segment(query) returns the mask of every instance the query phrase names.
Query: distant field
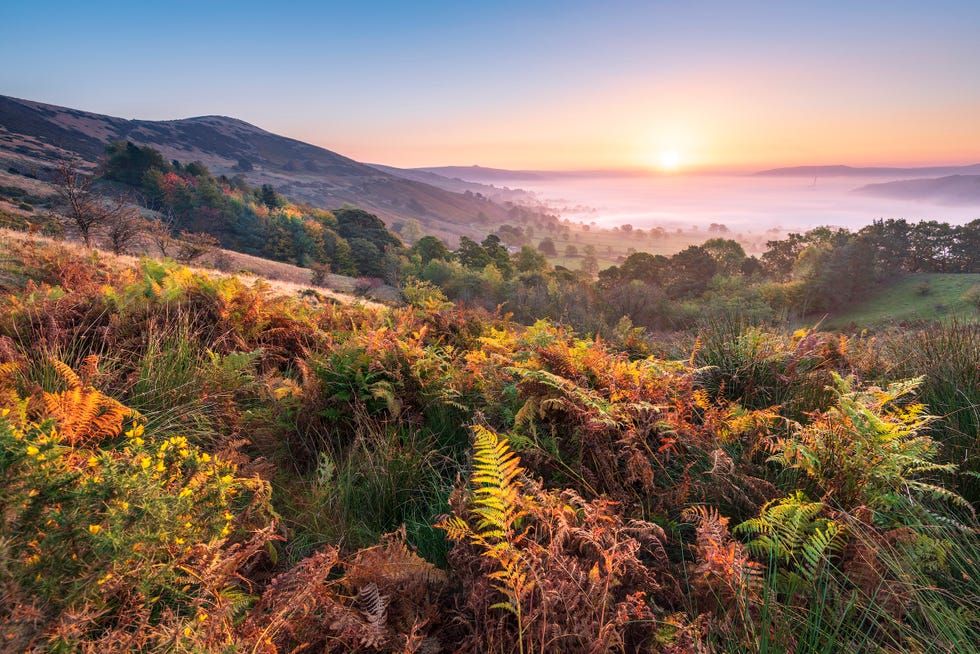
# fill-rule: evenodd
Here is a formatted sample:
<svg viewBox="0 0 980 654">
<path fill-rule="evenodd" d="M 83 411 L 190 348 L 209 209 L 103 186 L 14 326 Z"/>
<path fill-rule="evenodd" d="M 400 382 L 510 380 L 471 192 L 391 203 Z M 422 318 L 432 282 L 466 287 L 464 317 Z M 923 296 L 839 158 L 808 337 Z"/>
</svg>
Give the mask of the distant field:
<svg viewBox="0 0 980 654">
<path fill-rule="evenodd" d="M 905 320 L 930 320 L 955 318 L 970 321 L 980 321 L 980 314 L 975 307 L 968 304 L 962 296 L 975 285 L 980 285 L 980 274 L 960 274 L 922 273 L 908 276 L 839 314 L 834 315 L 825 323 L 826 327 L 839 328 L 854 324 L 864 327 Z"/>
</svg>

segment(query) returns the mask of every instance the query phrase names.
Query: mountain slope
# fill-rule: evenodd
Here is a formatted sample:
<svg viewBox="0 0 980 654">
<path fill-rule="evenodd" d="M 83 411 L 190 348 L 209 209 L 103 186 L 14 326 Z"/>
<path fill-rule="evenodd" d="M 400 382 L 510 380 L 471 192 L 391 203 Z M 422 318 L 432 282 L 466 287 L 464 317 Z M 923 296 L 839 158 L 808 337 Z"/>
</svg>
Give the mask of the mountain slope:
<svg viewBox="0 0 980 654">
<path fill-rule="evenodd" d="M 320 147 L 273 134 L 241 120 L 220 116 L 208 116 L 168 121 L 130 120 L 8 97 L 0 95 L 0 164 L 26 169 L 50 167 L 65 157 L 75 157 L 95 163 L 109 141 L 126 140 L 156 148 L 168 159 L 203 162 L 216 174 L 240 175 L 253 185 L 270 184 L 289 198 L 329 209 L 350 203 L 374 212 L 387 222 L 417 218 L 426 231 L 449 239 L 458 235 L 483 236 L 492 224 L 508 221 L 507 209 L 489 199 L 451 191 L 374 168 Z"/>
</svg>

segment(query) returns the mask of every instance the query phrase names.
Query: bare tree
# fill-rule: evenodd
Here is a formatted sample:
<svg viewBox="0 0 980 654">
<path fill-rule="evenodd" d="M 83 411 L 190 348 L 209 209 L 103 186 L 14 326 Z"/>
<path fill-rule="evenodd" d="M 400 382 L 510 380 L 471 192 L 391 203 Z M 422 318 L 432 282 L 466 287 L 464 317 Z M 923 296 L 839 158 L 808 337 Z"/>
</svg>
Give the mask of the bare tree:
<svg viewBox="0 0 980 654">
<path fill-rule="evenodd" d="M 159 249 L 161 256 L 168 257 L 175 244 L 175 240 L 172 233 L 173 217 L 169 213 L 164 218 L 151 220 L 149 223 L 147 232 L 150 239 Z"/>
<path fill-rule="evenodd" d="M 106 224 L 104 231 L 105 244 L 110 248 L 113 253 L 118 255 L 131 248 L 141 244 L 150 227 L 148 221 L 142 217 L 134 207 L 127 207 L 126 210 L 120 210 L 111 221 Z"/>
<path fill-rule="evenodd" d="M 180 239 L 176 241 L 177 249 L 173 257 L 183 263 L 189 263 L 215 251 L 220 245 L 218 239 L 211 235 L 206 233 L 194 233 L 181 230 Z"/>
<path fill-rule="evenodd" d="M 121 235 L 131 230 L 121 225 L 135 221 L 135 211 L 125 197 L 120 196 L 112 200 L 104 197 L 93 189 L 93 178 L 81 172 L 77 160 L 63 161 L 57 168 L 57 191 L 62 201 L 64 221 L 71 227 L 75 228 L 81 237 L 86 247 L 91 247 L 93 238 L 102 228 L 115 229 Z M 127 239 L 123 235 L 120 244 Z"/>
</svg>

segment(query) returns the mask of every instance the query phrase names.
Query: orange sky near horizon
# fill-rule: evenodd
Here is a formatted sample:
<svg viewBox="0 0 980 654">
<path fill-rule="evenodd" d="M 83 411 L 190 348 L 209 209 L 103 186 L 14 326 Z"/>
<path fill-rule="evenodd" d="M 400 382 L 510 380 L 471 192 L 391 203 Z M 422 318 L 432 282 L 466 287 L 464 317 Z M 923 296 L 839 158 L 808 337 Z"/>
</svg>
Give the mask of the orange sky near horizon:
<svg viewBox="0 0 980 654">
<path fill-rule="evenodd" d="M 823 0 L 816 2 L 757 0 L 581 0 L 498 0 L 492 3 L 375 0 L 369 3 L 287 0 L 274 6 L 254 0 L 240 0 L 233 5 L 179 0 L 163 3 L 53 2 L 1 4 L 0 19 L 8 29 L 0 47 L 0 93 L 125 118 L 164 120 L 213 114 L 237 117 L 267 130 L 315 144 L 361 161 L 407 167 L 474 164 L 513 169 L 663 168 L 663 161 L 676 159 L 676 171 L 708 169 L 748 170 L 789 165 L 915 165 L 980 163 L 980 3 L 976 0 Z"/>
</svg>

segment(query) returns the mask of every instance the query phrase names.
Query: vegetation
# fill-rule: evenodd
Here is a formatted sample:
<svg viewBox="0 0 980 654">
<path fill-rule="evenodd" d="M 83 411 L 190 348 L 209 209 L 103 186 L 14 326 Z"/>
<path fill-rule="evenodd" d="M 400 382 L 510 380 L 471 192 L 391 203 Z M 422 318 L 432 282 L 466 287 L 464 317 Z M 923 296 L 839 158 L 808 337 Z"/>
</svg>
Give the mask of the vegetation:
<svg viewBox="0 0 980 654">
<path fill-rule="evenodd" d="M 950 322 L 849 337 L 805 328 L 791 334 L 721 309 L 686 340 L 651 336 L 626 319 L 587 330 L 543 319 L 523 325 L 503 311 L 461 306 L 491 292 L 508 303 L 521 291 L 586 325 L 588 309 L 608 300 L 588 276 L 550 269 L 531 250 L 509 258 L 497 239 L 466 243 L 462 259 L 422 237 L 399 264 L 410 305 L 385 310 L 273 295 L 266 287 L 192 272 L 171 261 L 142 260 L 135 268 L 94 252 L 86 257 L 30 239 L 5 241 L 0 309 L 0 639 L 9 651 L 654 652 L 756 651 L 969 652 L 980 642 L 980 607 L 975 484 L 980 329 L 975 324 Z M 714 301 L 712 292 L 755 297 L 743 280 L 730 281 L 737 251 L 717 242 L 673 258 L 635 257 L 616 270 L 617 288 L 659 292 L 664 307 Z M 346 209 L 331 215 L 337 226 L 360 225 L 342 239 L 378 246 L 387 233 L 367 214 Z M 831 258 L 801 254 L 796 254 L 797 279 L 758 282 L 762 288 L 827 280 Z M 812 236 L 835 252 L 860 236 Z M 757 275 L 741 263 L 734 278 Z"/>
</svg>

